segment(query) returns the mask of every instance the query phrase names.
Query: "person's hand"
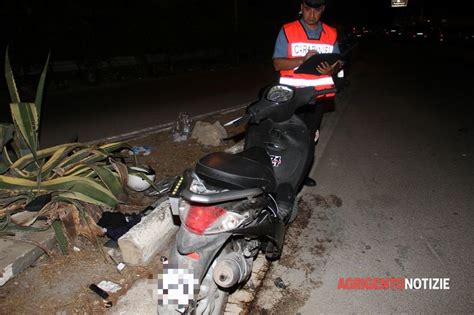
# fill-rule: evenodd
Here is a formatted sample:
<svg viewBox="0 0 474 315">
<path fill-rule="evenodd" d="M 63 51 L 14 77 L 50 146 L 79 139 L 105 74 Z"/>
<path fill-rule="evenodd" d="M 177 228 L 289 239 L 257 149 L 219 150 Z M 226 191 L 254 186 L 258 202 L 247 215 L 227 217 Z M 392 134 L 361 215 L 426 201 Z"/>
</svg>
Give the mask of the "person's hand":
<svg viewBox="0 0 474 315">
<path fill-rule="evenodd" d="M 326 62 L 323 62 L 317 66 L 316 65 L 316 69 L 320 74 L 325 75 L 332 75 L 338 71 L 340 70 L 342 64 L 340 60 L 337 60 L 334 64 L 330 65 Z"/>
<path fill-rule="evenodd" d="M 309 58 L 318 53 L 316 50 L 309 50 L 305 56 L 304 55 L 303 62 L 304 62 L 308 60 Z"/>
</svg>

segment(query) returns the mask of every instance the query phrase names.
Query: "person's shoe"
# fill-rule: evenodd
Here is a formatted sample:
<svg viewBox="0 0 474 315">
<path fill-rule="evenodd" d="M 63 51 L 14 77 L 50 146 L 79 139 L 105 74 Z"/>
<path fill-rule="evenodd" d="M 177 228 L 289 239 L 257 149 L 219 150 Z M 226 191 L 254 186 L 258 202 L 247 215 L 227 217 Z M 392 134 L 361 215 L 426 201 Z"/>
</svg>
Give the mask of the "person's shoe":
<svg viewBox="0 0 474 315">
<path fill-rule="evenodd" d="M 304 185 L 306 186 L 313 187 L 317 185 L 316 181 L 313 179 L 309 177 L 306 177 L 304 181 Z"/>
</svg>

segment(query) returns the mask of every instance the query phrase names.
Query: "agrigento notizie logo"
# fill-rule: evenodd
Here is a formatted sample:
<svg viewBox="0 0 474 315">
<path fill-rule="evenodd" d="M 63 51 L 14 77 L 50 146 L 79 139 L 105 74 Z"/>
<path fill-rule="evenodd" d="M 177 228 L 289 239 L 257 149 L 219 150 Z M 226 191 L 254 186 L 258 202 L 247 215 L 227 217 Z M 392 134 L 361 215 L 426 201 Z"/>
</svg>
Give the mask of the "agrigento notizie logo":
<svg viewBox="0 0 474 315">
<path fill-rule="evenodd" d="M 375 277 L 359 278 L 344 278 L 340 277 L 337 288 L 339 290 L 450 290 L 450 278 L 379 278 Z"/>
</svg>

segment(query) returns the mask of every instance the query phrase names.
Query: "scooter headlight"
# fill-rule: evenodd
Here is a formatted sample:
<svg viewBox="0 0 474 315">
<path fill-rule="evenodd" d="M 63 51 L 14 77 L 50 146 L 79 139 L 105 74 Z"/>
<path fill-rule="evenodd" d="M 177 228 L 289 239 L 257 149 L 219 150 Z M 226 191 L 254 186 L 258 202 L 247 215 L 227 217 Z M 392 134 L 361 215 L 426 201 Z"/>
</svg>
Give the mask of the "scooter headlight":
<svg viewBox="0 0 474 315">
<path fill-rule="evenodd" d="M 266 99 L 272 102 L 276 102 L 278 103 L 285 102 L 293 98 L 294 94 L 294 90 L 290 87 L 283 85 L 275 85 L 267 92 Z"/>
</svg>

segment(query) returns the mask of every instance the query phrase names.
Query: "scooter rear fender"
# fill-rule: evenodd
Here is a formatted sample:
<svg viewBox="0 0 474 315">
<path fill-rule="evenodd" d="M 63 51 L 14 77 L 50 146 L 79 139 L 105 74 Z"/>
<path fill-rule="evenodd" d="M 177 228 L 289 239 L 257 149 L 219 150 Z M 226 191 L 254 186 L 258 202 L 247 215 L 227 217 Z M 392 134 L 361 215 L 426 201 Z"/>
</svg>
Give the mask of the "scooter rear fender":
<svg viewBox="0 0 474 315">
<path fill-rule="evenodd" d="M 176 252 L 171 254 L 170 259 L 171 261 L 179 264 L 184 262 L 189 268 L 193 269 L 193 275 L 201 281 L 207 270 L 218 252 L 224 245 L 231 235 L 232 234 L 226 233 L 211 235 L 200 235 L 188 231 L 183 227 L 181 227 L 178 232 L 176 238 Z"/>
</svg>

